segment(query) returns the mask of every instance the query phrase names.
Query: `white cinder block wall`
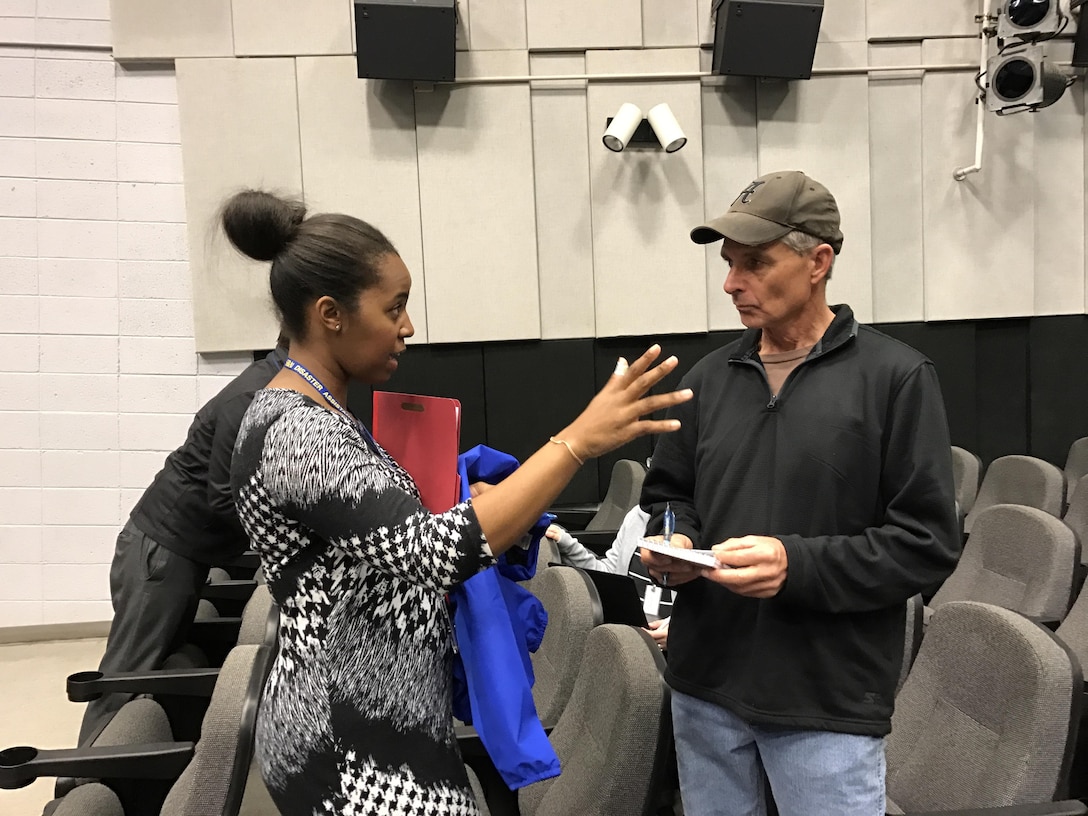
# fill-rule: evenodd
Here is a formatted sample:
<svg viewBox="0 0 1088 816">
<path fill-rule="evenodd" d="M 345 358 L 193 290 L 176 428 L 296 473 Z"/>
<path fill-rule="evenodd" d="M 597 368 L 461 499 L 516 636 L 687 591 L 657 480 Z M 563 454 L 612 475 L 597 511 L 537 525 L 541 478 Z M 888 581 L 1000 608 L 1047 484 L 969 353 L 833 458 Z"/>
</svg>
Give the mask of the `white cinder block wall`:
<svg viewBox="0 0 1088 816">
<path fill-rule="evenodd" d="M 0 626 L 109 620 L 108 567 L 119 526 L 170 450 L 181 442 L 195 410 L 249 361 L 245 355 L 202 357 L 195 354 L 175 80 L 172 66 L 122 68 L 110 58 L 109 0 L 4 0 L 0 6 L 0 42 L 26 46 L 0 45 L 0 452 Z"/>
</svg>

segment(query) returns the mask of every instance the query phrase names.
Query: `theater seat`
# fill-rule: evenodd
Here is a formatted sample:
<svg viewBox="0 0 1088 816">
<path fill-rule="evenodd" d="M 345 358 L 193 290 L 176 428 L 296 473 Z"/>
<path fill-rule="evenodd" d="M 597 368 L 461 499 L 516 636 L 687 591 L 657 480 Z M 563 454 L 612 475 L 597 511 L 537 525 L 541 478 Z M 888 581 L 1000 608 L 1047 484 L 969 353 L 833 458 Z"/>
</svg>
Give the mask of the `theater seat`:
<svg viewBox="0 0 1088 816">
<path fill-rule="evenodd" d="M 665 666 L 661 651 L 647 633 L 637 628 L 613 623 L 596 627 L 589 635 L 573 693 L 550 737 L 563 769 L 562 775 L 521 789 L 518 798 L 521 816 L 648 816 L 655 811 L 664 784 L 671 740 L 671 723 L 669 693 L 662 676 Z"/>
<path fill-rule="evenodd" d="M 1067 796 L 1069 767 L 1080 713 L 1082 680 L 1079 663 L 1053 634 L 1016 613 L 987 604 L 954 601 L 934 612 L 916 661 L 896 701 L 891 733 L 886 742 L 888 814 L 915 814 L 971 810 L 972 815 L 1011 813 L 1066 814 L 1088 813 L 1080 802 L 1050 804 Z M 1034 806 L 1018 811 L 1001 808 L 1010 805 Z"/>
<path fill-rule="evenodd" d="M 996 504 L 1014 504 L 1033 507 L 1057 518 L 1062 517 L 1065 490 L 1063 473 L 1054 465 L 1032 456 L 1011 455 L 995 459 L 987 469 L 971 512 L 967 513 L 964 524 L 964 532 L 971 534 L 975 520 L 980 512 Z"/>
<path fill-rule="evenodd" d="M 931 600 L 930 607 L 936 609 L 949 602 L 967 600 L 993 604 L 1033 617 L 1050 619 L 1056 626 L 1064 617 L 1070 605 L 1075 568 L 1079 561 L 1079 547 L 1073 534 L 1059 519 L 1036 508 L 1007 504 L 985 508 L 977 515 L 974 530 L 965 545 L 958 565 Z"/>
</svg>

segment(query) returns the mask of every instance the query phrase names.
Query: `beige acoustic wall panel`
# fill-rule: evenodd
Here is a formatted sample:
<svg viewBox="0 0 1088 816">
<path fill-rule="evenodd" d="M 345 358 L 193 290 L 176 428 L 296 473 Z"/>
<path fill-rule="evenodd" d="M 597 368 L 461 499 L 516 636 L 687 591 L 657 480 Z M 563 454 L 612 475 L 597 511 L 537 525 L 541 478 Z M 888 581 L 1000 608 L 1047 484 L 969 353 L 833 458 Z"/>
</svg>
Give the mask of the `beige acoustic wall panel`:
<svg viewBox="0 0 1088 816">
<path fill-rule="evenodd" d="M 649 48 L 660 47 L 699 46 L 701 34 L 698 23 L 699 0 L 642 0 L 643 34 L 643 46 Z"/>
<path fill-rule="evenodd" d="M 952 36 L 977 35 L 979 29 L 974 17 L 982 7 L 979 0 L 913 0 L 909 2 L 897 2 L 893 0 L 866 0 L 867 38 L 935 38 Z M 982 0 L 988 8 L 993 0 Z M 842 0 L 826 0 L 828 5 Z"/>
<path fill-rule="evenodd" d="M 866 42 L 866 0 L 825 0 L 818 42 Z"/>
<path fill-rule="evenodd" d="M 528 44 L 530 49 L 638 48 L 643 43 L 642 0 L 595 0 L 591 4 L 581 0 L 525 0 Z M 682 5 L 686 8 L 687 0 L 682 0 Z"/>
<path fill-rule="evenodd" d="M 268 292 L 269 264 L 247 260 L 234 251 L 216 222 L 215 214 L 228 195 L 247 186 L 296 195 L 302 191 L 295 61 L 291 58 L 238 60 L 233 58 L 176 61 L 186 204 L 193 289 L 196 347 L 199 352 L 233 351 L 268 348 L 276 338 L 277 326 Z"/>
<path fill-rule="evenodd" d="M 922 321 L 924 317 L 922 168 L 922 71 L 874 73 L 869 80 L 869 117 L 871 177 L 873 318 L 877 322 Z M 922 50 L 920 43 L 872 45 L 869 50 L 871 63 L 875 66 L 912 66 L 921 64 Z"/>
<path fill-rule="evenodd" d="M 830 303 L 848 302 L 861 322 L 872 321 L 872 277 L 868 81 L 865 74 L 852 75 L 815 76 L 812 80 L 779 84 L 765 83 L 758 86 L 759 140 L 759 169 L 761 174 L 779 170 L 800 169 L 827 186 L 838 201 L 845 240 L 842 252 L 837 258 L 827 292 Z M 868 58 L 866 43 L 821 43 L 817 49 L 814 68 L 864 68 Z"/>
<path fill-rule="evenodd" d="M 757 157 L 757 116 L 756 79 L 733 77 L 723 81 L 706 84 L 702 89 L 705 217 L 712 218 L 724 213 L 743 189 L 759 175 Z M 730 296 L 726 295 L 723 288 L 728 268 L 720 256 L 721 246 L 720 242 L 705 246 L 707 297 L 710 330 L 738 329 L 743 327 Z"/>
<path fill-rule="evenodd" d="M 1084 104 L 1082 86 L 1075 85 L 1068 89 L 1058 102 L 1034 115 L 1024 114 L 1034 125 L 1035 137 L 1034 174 L 1035 223 L 1034 294 L 1033 315 L 1082 313 L 1085 288 L 1084 121 Z M 1045 47 L 1049 58 L 1067 63 L 1072 57 L 1072 42 L 1051 43 Z"/>
<path fill-rule="evenodd" d="M 923 81 L 923 187 L 926 320 L 992 318 L 1031 315 L 1034 301 L 1034 196 L 1035 146 L 1033 116 L 1026 114 L 1002 117 L 987 115 L 985 122 L 985 151 L 982 171 L 960 182 L 953 179 L 954 168 L 972 164 L 975 149 L 976 111 L 973 72 L 955 73 L 927 73 Z M 926 63 L 978 61 L 977 44 L 974 40 L 925 41 L 922 52 Z"/>
<path fill-rule="evenodd" d="M 304 3 L 294 0 L 232 0 L 235 54 L 239 56 L 322 55 L 337 55 L 352 54 L 353 0 L 308 0 Z"/>
<path fill-rule="evenodd" d="M 688 232 L 703 220 L 703 156 L 700 82 L 696 80 L 636 83 L 591 82 L 588 96 L 589 140 L 597 337 L 630 335 L 701 332 L 707 331 L 706 266 L 704 250 L 690 241 Z M 655 104 L 667 102 L 689 141 L 682 149 L 669 155 L 657 147 L 611 152 L 600 142 L 607 120 L 625 102 L 632 102 L 646 114 Z M 632 72 L 650 73 L 698 71 L 699 55 L 697 48 L 635 51 L 592 51 L 586 54 L 589 74 Z"/>
<path fill-rule="evenodd" d="M 416 94 L 417 128 L 423 246 L 427 277 L 428 336 L 431 343 L 540 338 L 540 316 L 530 95 L 528 83 L 511 84 L 447 86 Z M 528 75 L 527 52 L 482 51 L 458 53 L 457 77 Z"/>
<path fill-rule="evenodd" d="M 174 0 L 110 0 L 111 32 L 114 58 L 119 59 L 171 59 L 176 58 L 229 56 L 233 54 L 231 0 L 187 0 L 181 3 Z"/>
<path fill-rule="evenodd" d="M 470 34 L 469 39 L 472 50 L 522 50 L 527 47 L 526 24 L 526 12 L 524 0 L 472 0 L 471 17 L 469 21 Z"/>
<path fill-rule="evenodd" d="M 587 92 L 585 80 L 533 82 L 531 92 L 538 248 L 541 338 L 595 337 L 593 262 L 592 247 L 593 234 L 590 199 L 588 123 L 586 105 Z M 585 73 L 584 54 L 541 53 L 529 56 L 532 74 L 547 76 Z"/>
<path fill-rule="evenodd" d="M 412 274 L 413 286 L 409 309 L 416 331 L 412 343 L 427 342 L 425 269 L 423 263 L 415 125 L 414 96 L 411 83 L 358 79 L 354 56 L 298 57 L 297 72 L 303 187 L 305 197 L 312 211 L 345 212 L 374 224 L 393 242 Z"/>
</svg>

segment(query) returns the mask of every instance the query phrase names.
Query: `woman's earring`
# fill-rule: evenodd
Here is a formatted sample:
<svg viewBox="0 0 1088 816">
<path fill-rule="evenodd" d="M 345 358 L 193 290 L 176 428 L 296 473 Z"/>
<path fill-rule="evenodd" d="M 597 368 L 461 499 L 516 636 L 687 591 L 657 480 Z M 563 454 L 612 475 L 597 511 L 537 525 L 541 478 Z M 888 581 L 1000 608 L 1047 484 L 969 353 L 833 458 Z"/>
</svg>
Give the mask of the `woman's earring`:
<svg viewBox="0 0 1088 816">
<path fill-rule="evenodd" d="M 335 329 L 338 333 L 341 329 L 341 324 L 336 324 Z"/>
</svg>

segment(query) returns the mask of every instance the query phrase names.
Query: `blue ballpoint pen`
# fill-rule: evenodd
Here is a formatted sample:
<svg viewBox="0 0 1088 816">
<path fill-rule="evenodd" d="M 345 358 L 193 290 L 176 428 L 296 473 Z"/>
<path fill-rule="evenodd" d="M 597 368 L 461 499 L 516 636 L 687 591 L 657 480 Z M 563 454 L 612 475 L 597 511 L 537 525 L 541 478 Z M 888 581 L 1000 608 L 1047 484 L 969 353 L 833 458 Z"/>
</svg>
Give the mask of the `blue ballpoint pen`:
<svg viewBox="0 0 1088 816">
<path fill-rule="evenodd" d="M 667 501 L 663 519 L 663 535 L 664 541 L 667 545 L 671 545 L 671 538 L 675 529 L 675 517 L 671 508 L 671 504 Z M 669 576 L 668 572 L 662 572 L 662 584 L 667 586 Z"/>
</svg>

